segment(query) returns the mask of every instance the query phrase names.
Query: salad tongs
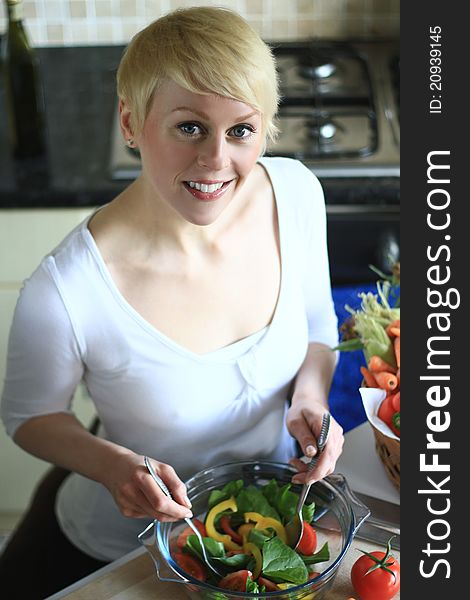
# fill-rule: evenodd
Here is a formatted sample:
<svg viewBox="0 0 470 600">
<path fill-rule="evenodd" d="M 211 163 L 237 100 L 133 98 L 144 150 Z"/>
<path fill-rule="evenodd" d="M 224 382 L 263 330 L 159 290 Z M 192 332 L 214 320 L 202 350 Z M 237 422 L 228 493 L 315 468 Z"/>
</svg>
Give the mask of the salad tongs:
<svg viewBox="0 0 470 600">
<path fill-rule="evenodd" d="M 223 577 L 223 574 L 218 571 L 213 565 L 207 554 L 201 534 L 190 518 L 185 518 L 184 520 L 197 537 L 200 545 L 204 561 L 211 571 L 218 577 Z M 150 474 L 161 490 L 165 495 L 172 499 L 171 493 L 161 478 L 156 473 L 147 456 L 144 457 L 144 462 Z"/>
<path fill-rule="evenodd" d="M 302 509 L 309 492 L 312 483 L 307 483 L 303 485 L 296 508 L 296 512 L 291 521 L 285 525 L 288 545 L 293 548 L 296 549 L 302 537 L 304 528 L 302 516 Z M 318 462 L 325 447 L 327 442 L 331 419 L 331 415 L 327 411 L 323 417 L 320 434 L 317 440 L 317 452 L 308 465 L 307 469 L 307 473 L 311 472 Z"/>
</svg>

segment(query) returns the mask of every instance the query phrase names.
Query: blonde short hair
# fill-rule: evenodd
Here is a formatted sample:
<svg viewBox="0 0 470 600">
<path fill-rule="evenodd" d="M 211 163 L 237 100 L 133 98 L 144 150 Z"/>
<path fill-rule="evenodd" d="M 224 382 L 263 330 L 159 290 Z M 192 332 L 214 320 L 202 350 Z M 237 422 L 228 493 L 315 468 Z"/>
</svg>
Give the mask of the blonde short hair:
<svg viewBox="0 0 470 600">
<path fill-rule="evenodd" d="M 267 140 L 274 140 L 277 129 L 274 123 L 279 101 L 278 79 L 273 54 L 254 29 L 238 14 L 226 8 L 206 7 L 192 7 L 178 9 L 156 20 L 134 36 L 125 51 L 117 73 L 117 90 L 119 98 L 124 101 L 131 111 L 131 125 L 134 135 L 140 132 L 147 116 L 155 93 L 165 80 L 172 80 L 187 90 L 202 94 L 215 94 L 234 99 L 249 105 L 260 112 Z"/>
</svg>

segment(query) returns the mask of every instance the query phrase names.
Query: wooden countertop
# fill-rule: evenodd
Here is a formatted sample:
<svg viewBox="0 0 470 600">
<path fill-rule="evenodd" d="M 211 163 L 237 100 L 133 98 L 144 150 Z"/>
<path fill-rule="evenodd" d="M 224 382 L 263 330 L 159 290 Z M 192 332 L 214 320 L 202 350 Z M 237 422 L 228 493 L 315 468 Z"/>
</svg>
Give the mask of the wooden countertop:
<svg viewBox="0 0 470 600">
<path fill-rule="evenodd" d="M 152 561 L 143 548 L 139 548 L 133 552 L 103 568 L 95 573 L 52 596 L 47 600 L 58 600 L 64 598 L 71 600 L 188 600 L 183 586 L 174 583 L 162 582 L 157 579 Z M 337 574 L 332 590 L 328 593 L 328 600 L 346 600 L 359 597 L 355 594 L 350 582 L 350 572 L 352 564 L 360 555 L 359 548 L 369 551 L 377 550 L 378 546 L 364 540 L 355 539 L 344 559 Z M 400 556 L 399 552 L 393 551 L 394 556 L 399 560 Z M 401 594 L 397 594 L 394 600 L 399 600 Z"/>
</svg>

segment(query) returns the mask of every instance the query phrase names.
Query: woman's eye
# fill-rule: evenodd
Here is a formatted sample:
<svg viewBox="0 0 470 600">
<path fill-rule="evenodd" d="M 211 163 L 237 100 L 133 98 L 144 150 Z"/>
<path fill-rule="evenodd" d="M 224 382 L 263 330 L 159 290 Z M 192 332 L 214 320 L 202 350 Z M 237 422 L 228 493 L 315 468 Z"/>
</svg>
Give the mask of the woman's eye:
<svg viewBox="0 0 470 600">
<path fill-rule="evenodd" d="M 233 135 L 233 137 L 240 138 L 247 138 L 251 136 L 254 132 L 254 130 L 251 126 L 245 125 L 238 125 L 231 130 L 231 135 Z"/>
<path fill-rule="evenodd" d="M 178 126 L 181 132 L 185 134 L 185 135 L 192 136 L 199 135 L 201 132 L 201 127 L 195 123 L 183 123 Z"/>
</svg>

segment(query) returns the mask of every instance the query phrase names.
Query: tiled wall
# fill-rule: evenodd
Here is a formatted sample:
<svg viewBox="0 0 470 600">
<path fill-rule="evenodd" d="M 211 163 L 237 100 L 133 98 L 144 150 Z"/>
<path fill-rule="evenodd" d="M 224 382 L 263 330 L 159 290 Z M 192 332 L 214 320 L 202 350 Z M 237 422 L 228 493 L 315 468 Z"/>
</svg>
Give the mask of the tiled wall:
<svg viewBox="0 0 470 600">
<path fill-rule="evenodd" d="M 196 5 L 217 5 L 232 8 L 245 17 L 266 40 L 296 39 L 309 36 L 344 38 L 348 37 L 399 36 L 399 0 L 206 0 L 202 2 L 188 0 L 24 0 L 24 10 L 27 29 L 32 43 L 38 46 L 57 45 L 106 44 L 126 44 L 134 33 L 159 16 L 177 7 Z M 0 33 L 6 29 L 6 11 L 2 1 L 0 7 Z"/>
</svg>

